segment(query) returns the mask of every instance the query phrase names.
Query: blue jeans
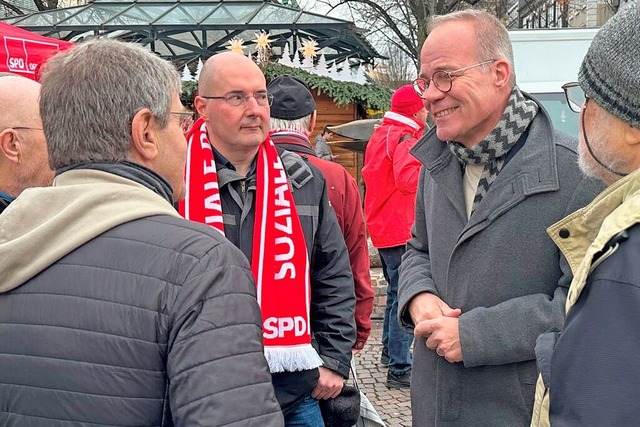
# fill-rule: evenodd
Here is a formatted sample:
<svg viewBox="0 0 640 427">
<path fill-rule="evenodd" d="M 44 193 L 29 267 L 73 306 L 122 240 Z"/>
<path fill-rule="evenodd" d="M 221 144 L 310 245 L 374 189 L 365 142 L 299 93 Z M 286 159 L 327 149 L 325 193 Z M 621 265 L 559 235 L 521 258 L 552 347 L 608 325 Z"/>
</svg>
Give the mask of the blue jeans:
<svg viewBox="0 0 640 427">
<path fill-rule="evenodd" d="M 298 426 L 303 427 L 324 427 L 324 422 L 321 414 L 318 400 L 311 397 L 307 397 L 292 411 L 285 415 L 285 426 L 288 427 Z"/>
<path fill-rule="evenodd" d="M 389 369 L 393 374 L 400 375 L 409 370 L 412 362 L 411 358 L 410 349 L 413 339 L 413 335 L 404 331 L 401 327 L 398 320 L 398 290 L 399 270 L 402 256 L 407 248 L 403 245 L 389 248 L 378 249 L 382 264 L 383 272 L 385 278 L 387 282 L 387 296 L 383 328 L 383 349 L 389 356 Z"/>
</svg>

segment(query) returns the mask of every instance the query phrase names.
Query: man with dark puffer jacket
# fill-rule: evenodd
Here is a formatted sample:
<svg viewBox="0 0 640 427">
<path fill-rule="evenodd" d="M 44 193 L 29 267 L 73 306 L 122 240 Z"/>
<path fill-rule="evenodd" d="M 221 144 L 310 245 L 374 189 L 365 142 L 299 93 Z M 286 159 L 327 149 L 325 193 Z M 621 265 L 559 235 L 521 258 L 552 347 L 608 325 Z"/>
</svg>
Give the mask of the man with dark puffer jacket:
<svg viewBox="0 0 640 427">
<path fill-rule="evenodd" d="M 180 123 L 189 115 L 179 101 L 180 78 L 171 65 L 138 46 L 110 40 L 93 40 L 53 57 L 44 68 L 40 104 L 43 126 L 47 136 L 50 162 L 57 174 L 52 187 L 27 189 L 0 215 L 0 425 L 59 426 L 136 426 L 282 426 L 283 418 L 275 396 L 263 352 L 259 308 L 249 265 L 241 252 L 212 228 L 181 219 L 171 204 L 185 195 L 183 175 L 187 148 Z"/>
</svg>

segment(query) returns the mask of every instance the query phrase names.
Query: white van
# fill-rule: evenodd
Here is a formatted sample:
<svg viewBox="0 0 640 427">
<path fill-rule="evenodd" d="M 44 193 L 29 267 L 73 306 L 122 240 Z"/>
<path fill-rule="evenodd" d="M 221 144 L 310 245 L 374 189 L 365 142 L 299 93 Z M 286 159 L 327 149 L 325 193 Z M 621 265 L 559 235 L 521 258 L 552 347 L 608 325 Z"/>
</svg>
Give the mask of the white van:
<svg viewBox="0 0 640 427">
<path fill-rule="evenodd" d="M 551 117 L 556 128 L 574 136 L 578 136 L 578 115 L 569 109 L 561 87 L 565 83 L 572 81 L 577 81 L 579 68 L 592 40 L 599 28 L 581 29 L 570 29 L 563 29 L 510 30 L 509 34 L 513 46 L 516 80 L 520 89 L 536 97 L 543 105 Z"/>
</svg>

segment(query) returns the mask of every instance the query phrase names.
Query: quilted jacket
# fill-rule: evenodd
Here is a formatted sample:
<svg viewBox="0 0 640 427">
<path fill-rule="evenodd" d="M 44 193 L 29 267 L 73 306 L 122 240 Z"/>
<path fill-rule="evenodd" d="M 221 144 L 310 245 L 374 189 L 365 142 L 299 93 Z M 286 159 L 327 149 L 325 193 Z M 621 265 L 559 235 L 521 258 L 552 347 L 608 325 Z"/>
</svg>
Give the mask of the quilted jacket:
<svg viewBox="0 0 640 427">
<path fill-rule="evenodd" d="M 166 182 L 152 172 L 129 164 L 118 169 L 136 177 L 130 179 L 101 170 L 76 169 L 58 175 L 53 187 L 26 190 L 0 217 L 0 426 L 279 426 L 284 425 L 262 349 L 261 319 L 249 265 L 241 252 L 212 228 L 180 219 L 166 198 L 171 193 Z"/>
</svg>

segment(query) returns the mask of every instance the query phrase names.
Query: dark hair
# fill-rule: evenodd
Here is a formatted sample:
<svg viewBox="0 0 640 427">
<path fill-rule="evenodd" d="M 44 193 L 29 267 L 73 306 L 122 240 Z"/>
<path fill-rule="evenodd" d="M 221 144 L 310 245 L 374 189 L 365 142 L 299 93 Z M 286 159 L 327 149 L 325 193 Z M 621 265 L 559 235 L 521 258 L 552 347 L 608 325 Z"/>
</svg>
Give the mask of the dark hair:
<svg viewBox="0 0 640 427">
<path fill-rule="evenodd" d="M 324 133 L 329 133 L 334 134 L 334 132 L 329 129 L 330 126 L 334 126 L 332 125 L 327 125 L 323 128 L 322 135 L 326 134 Z"/>
</svg>

